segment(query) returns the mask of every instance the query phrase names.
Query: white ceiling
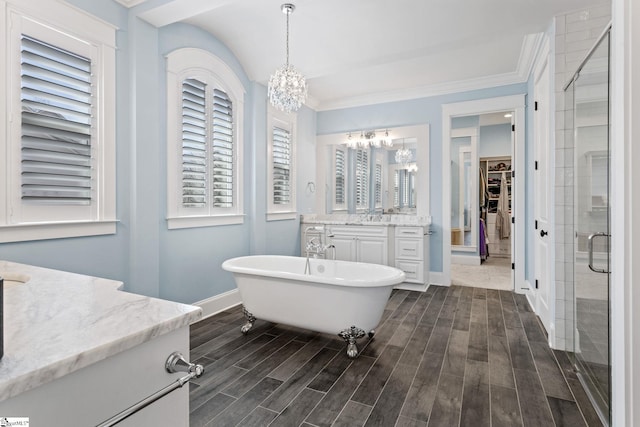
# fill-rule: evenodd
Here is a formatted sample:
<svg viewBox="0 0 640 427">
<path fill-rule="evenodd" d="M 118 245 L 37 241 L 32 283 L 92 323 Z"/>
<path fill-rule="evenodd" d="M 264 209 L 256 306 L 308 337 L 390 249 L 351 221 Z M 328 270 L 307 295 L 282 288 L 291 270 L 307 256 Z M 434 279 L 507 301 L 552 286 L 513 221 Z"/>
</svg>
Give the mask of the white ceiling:
<svg viewBox="0 0 640 427">
<path fill-rule="evenodd" d="M 297 10 L 291 16 L 290 62 L 307 77 L 309 89 L 309 105 L 319 110 L 413 98 L 458 90 L 471 89 L 525 81 L 542 33 L 549 27 L 553 16 L 602 3 L 603 0 L 293 0 Z M 279 9 L 284 0 L 165 0 L 161 1 L 117 0 L 122 3 L 142 1 L 141 9 L 148 8 L 139 15 L 157 27 L 177 22 L 186 22 L 203 28 L 229 47 L 241 63 L 250 79 L 266 85 L 271 73 L 285 62 L 285 31 L 286 17 Z"/>
</svg>

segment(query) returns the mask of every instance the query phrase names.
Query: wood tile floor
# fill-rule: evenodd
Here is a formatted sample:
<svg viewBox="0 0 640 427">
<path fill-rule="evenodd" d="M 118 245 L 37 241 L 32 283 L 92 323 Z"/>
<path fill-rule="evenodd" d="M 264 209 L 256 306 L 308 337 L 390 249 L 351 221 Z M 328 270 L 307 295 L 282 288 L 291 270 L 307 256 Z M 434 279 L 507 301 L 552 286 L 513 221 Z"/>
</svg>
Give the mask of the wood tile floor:
<svg viewBox="0 0 640 427">
<path fill-rule="evenodd" d="M 343 339 L 258 320 L 246 337 L 239 330 L 244 320 L 239 306 L 191 325 L 191 360 L 206 365 L 206 372 L 190 386 L 190 426 L 382 426 L 412 427 L 425 426 L 601 426 L 564 352 L 550 350 L 544 332 L 524 297 L 511 292 L 459 286 L 445 287 L 431 286 L 425 293 L 397 290 L 393 291 L 374 339 L 359 339 L 360 357 L 354 360 L 347 359 Z"/>
</svg>

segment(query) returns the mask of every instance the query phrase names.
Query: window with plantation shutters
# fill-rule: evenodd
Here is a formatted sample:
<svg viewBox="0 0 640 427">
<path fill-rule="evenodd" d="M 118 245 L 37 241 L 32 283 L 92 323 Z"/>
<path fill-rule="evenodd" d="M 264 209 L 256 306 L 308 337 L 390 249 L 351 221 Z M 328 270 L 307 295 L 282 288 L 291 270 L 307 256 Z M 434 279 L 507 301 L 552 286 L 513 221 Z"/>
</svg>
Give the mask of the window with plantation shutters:
<svg viewBox="0 0 640 427">
<path fill-rule="evenodd" d="M 383 172 L 381 163 L 376 163 L 375 168 L 375 182 L 374 197 L 375 207 L 378 208 L 382 206 L 382 178 Z"/>
<path fill-rule="evenodd" d="M 291 186 L 291 134 L 288 130 L 276 126 L 273 129 L 272 163 L 273 183 L 273 203 L 276 205 L 286 205 L 290 204 Z"/>
<path fill-rule="evenodd" d="M 356 158 L 355 171 L 356 172 L 355 177 L 356 180 L 355 185 L 355 191 L 356 209 L 364 209 L 368 208 L 369 180 L 369 161 L 368 150 L 364 149 L 359 149 L 355 151 Z"/>
<path fill-rule="evenodd" d="M 269 133 L 268 137 L 267 182 L 267 220 L 271 221 L 278 220 L 291 220 L 297 218 L 296 205 L 295 174 L 295 115 L 283 113 L 269 106 L 267 118 Z"/>
<path fill-rule="evenodd" d="M 410 185 L 409 187 L 410 173 L 406 170 L 402 170 L 402 207 L 406 207 L 410 206 Z"/>
<path fill-rule="evenodd" d="M 21 41 L 21 95 L 22 199 L 33 203 L 50 204 L 90 204 L 92 197 L 92 153 L 91 149 L 93 96 L 92 92 L 91 61 L 86 58 L 36 39 L 23 35 Z"/>
<path fill-rule="evenodd" d="M 0 164 L 4 178 L 0 180 L 0 243 L 111 234 L 116 232 L 115 119 L 115 30 L 111 25 L 63 3 L 40 2 L 36 3 L 7 0 L 2 8 L 8 27 L 3 29 L 0 51 L 4 52 L 3 65 L 6 69 L 0 120 L 4 135 L 0 140 Z"/>
<path fill-rule="evenodd" d="M 233 105 L 229 97 L 224 91 L 212 88 L 204 82 L 194 78 L 183 80 L 182 88 L 182 205 L 187 208 L 207 208 L 210 203 L 213 208 L 233 208 L 234 172 Z"/>
<path fill-rule="evenodd" d="M 407 207 L 411 208 L 415 207 L 415 197 L 413 192 L 415 175 L 410 171 L 406 169 L 396 169 L 394 173 L 394 207 Z"/>
<path fill-rule="evenodd" d="M 400 171 L 401 170 L 397 169 L 394 172 L 394 197 L 393 206 L 396 207 L 400 207 Z"/>
<path fill-rule="evenodd" d="M 243 223 L 243 218 L 241 190 L 241 161 L 242 115 L 244 90 L 240 81 L 224 62 L 206 51 L 186 48 L 173 51 L 167 57 L 167 105 L 168 109 L 167 130 L 168 139 L 167 149 L 168 227 L 171 229 Z"/>
<path fill-rule="evenodd" d="M 334 191 L 335 195 L 334 205 L 334 209 L 338 210 L 342 209 L 346 209 L 346 149 L 339 147 L 335 147 L 334 162 L 335 166 L 334 170 L 335 176 L 335 187 Z"/>
</svg>

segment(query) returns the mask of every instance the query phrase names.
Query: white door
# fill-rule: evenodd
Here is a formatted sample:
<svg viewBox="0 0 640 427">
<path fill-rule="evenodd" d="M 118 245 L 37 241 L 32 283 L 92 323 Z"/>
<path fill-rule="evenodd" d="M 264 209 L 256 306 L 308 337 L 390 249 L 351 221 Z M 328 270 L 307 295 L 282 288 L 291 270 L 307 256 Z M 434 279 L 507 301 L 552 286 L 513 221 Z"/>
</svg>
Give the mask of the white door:
<svg viewBox="0 0 640 427">
<path fill-rule="evenodd" d="M 551 332 L 551 318 L 552 296 L 551 287 L 553 282 L 552 271 L 551 248 L 555 237 L 550 232 L 551 223 L 550 218 L 550 212 L 553 208 L 552 197 L 553 193 L 549 190 L 550 174 L 553 170 L 549 167 L 550 153 L 550 119 L 551 110 L 549 92 L 550 79 L 548 59 L 548 54 L 535 74 L 534 99 L 535 103 L 534 112 L 534 147 L 535 152 L 534 183 L 535 205 L 534 209 L 535 231 L 535 276 L 533 286 L 534 286 L 536 311 L 547 331 Z"/>
</svg>

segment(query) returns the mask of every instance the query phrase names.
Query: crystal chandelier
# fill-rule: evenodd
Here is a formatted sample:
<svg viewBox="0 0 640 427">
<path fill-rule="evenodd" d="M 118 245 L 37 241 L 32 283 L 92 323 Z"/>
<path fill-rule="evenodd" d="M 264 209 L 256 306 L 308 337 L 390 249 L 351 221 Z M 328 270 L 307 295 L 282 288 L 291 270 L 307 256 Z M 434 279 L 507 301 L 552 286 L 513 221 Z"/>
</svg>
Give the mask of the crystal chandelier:
<svg viewBox="0 0 640 427">
<path fill-rule="evenodd" d="M 288 113 L 297 111 L 305 101 L 307 94 L 307 87 L 305 77 L 298 72 L 293 66 L 289 64 L 289 15 L 296 9 L 293 4 L 286 3 L 281 6 L 281 10 L 287 16 L 286 21 L 286 62 L 284 66 L 276 70 L 270 78 L 268 85 L 268 96 L 271 103 L 275 108 Z"/>
<path fill-rule="evenodd" d="M 405 148 L 404 139 L 403 140 L 402 148 L 397 150 L 395 154 L 395 159 L 396 163 L 401 164 L 403 168 L 407 169 L 412 160 L 412 153 L 410 149 Z"/>
</svg>

